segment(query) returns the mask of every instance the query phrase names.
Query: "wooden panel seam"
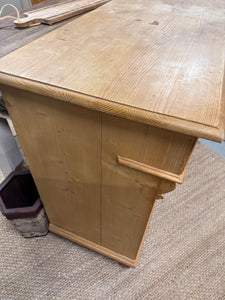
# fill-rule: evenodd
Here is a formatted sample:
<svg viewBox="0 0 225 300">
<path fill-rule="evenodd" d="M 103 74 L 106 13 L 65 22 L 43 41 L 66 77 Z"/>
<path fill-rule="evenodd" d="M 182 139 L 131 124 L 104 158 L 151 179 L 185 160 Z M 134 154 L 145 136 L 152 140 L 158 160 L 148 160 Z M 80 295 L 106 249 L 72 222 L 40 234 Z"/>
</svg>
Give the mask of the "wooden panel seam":
<svg viewBox="0 0 225 300">
<path fill-rule="evenodd" d="M 184 179 L 185 172 L 184 172 L 180 175 L 163 170 L 137 161 L 117 155 L 118 162 L 122 165 L 135 169 L 139 171 L 147 173 L 164 179 L 169 180 L 176 183 L 183 183 Z"/>
</svg>

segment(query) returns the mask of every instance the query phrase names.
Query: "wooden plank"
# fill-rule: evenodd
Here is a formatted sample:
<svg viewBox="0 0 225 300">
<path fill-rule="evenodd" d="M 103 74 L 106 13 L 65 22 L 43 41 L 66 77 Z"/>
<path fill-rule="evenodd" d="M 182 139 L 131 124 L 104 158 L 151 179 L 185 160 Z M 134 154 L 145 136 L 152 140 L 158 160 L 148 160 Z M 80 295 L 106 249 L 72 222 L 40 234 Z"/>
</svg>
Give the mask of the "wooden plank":
<svg viewBox="0 0 225 300">
<path fill-rule="evenodd" d="M 61 27 L 70 21 L 80 16 L 76 16 L 68 20 L 68 19 L 52 25 L 53 26 L 46 26 L 42 24 L 39 26 L 35 26 L 27 28 L 24 30 L 19 30 L 14 27 L 12 20 L 4 19 L 0 21 L 0 28 L 1 32 L 0 37 L 0 58 L 8 54 L 17 49 L 18 49 L 34 40 L 35 40 L 49 32 Z M 62 3 L 64 3 L 64 0 L 47 0 L 43 2 L 27 9 L 20 11 L 21 14 L 34 9 L 39 8 L 45 7 L 51 5 Z"/>
<path fill-rule="evenodd" d="M 77 106 L 18 90 L 7 88 L 6 93 L 3 88 L 3 96 L 4 96 L 21 144 L 51 224 L 71 232 L 95 243 L 100 243 L 100 224 L 101 208 L 100 204 L 101 186 L 101 118 L 100 113 L 86 109 Z M 17 106 L 19 102 L 19 110 Z"/>
<path fill-rule="evenodd" d="M 35 82 L 42 82 L 59 88 L 92 96 L 101 99 L 102 105 L 120 104 L 127 108 L 129 115 L 129 108 L 137 109 L 136 119 L 144 112 L 145 116 L 144 122 L 149 122 L 149 114 L 153 114 L 153 120 L 161 120 L 171 126 L 176 123 L 169 118 L 176 118 L 180 123 L 188 121 L 188 126 L 184 126 L 182 132 L 198 136 L 197 128 L 201 125 L 206 134 L 213 131 L 211 139 L 222 140 L 224 136 L 224 98 L 223 92 L 224 64 L 224 42 L 225 28 L 224 1 L 209 2 L 205 3 L 199 0 L 185 2 L 181 1 L 159 1 L 113 0 L 100 8 L 64 26 L 4 58 L 0 62 L 2 74 L 9 74 L 22 82 L 25 78 L 31 80 L 30 85 Z M 173 130 L 180 130 L 175 125 Z"/>
<path fill-rule="evenodd" d="M 25 17 L 15 20 L 14 23 L 18 28 L 23 28 L 28 27 L 33 25 L 45 24 L 51 25 L 60 21 L 79 15 L 92 10 L 110 1 L 111 0 L 78 0 L 74 1 L 67 1 L 62 4 L 57 4 L 37 9 L 23 14 Z"/>
</svg>

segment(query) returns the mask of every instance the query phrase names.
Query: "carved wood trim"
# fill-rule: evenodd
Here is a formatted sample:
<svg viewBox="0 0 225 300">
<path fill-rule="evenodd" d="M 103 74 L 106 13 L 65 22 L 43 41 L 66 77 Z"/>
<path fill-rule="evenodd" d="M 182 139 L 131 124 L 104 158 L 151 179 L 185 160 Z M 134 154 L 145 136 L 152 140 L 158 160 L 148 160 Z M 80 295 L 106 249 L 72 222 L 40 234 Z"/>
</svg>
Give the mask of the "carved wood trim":
<svg viewBox="0 0 225 300">
<path fill-rule="evenodd" d="M 140 171 L 143 172 L 159 177 L 176 183 L 182 183 L 184 179 L 184 172 L 180 175 L 173 173 L 157 168 L 153 167 L 143 163 L 127 158 L 117 155 L 118 162 L 123 165 Z"/>
</svg>

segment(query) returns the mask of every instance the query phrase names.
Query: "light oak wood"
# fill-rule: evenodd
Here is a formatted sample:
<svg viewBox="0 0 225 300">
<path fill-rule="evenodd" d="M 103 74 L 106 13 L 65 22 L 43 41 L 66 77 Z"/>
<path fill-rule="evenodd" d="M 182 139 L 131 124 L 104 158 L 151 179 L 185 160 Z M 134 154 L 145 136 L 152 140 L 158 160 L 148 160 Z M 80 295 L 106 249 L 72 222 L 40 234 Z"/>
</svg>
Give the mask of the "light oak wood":
<svg viewBox="0 0 225 300">
<path fill-rule="evenodd" d="M 184 172 L 180 175 L 178 175 L 159 169 L 142 163 L 125 157 L 122 157 L 118 155 L 117 158 L 119 163 L 123 165 L 149 174 L 163 178 L 169 180 L 173 181 L 177 183 L 182 183 L 184 179 Z"/>
<path fill-rule="evenodd" d="M 57 4 L 42 8 L 37 9 L 26 13 L 24 13 L 24 17 L 19 20 L 15 20 L 14 23 L 18 28 L 23 28 L 28 27 L 32 25 L 45 24 L 51 25 L 60 21 L 79 15 L 92 10 L 110 1 L 111 0 L 75 0 L 77 1 L 71 0 L 73 1 L 66 1 L 62 4 Z"/>
<path fill-rule="evenodd" d="M 37 95 L 24 92 L 20 90 L 8 89 L 6 95 L 3 88 L 3 93 L 24 152 L 42 200 L 44 204 L 50 223 L 72 232 L 96 243 L 100 242 L 100 216 L 101 212 L 100 203 L 101 188 L 100 184 L 101 180 L 101 117 L 100 113 L 48 98 L 42 98 Z M 17 107 L 19 102 L 20 109 Z"/>
<path fill-rule="evenodd" d="M 108 101 L 104 102 L 101 98 L 94 97 L 80 93 L 67 90 L 50 85 L 19 78 L 5 74 L 0 72 L 0 87 L 1 84 L 18 88 L 37 93 L 44 96 L 48 96 L 69 103 L 74 104 L 94 110 L 108 113 L 117 116 L 147 124 L 162 128 L 166 128 L 170 130 L 194 136 L 200 137 L 219 142 L 222 142 L 221 137 L 223 135 L 224 129 L 218 132 L 218 128 L 212 127 L 205 127 L 205 125 L 196 123 L 194 129 L 189 121 L 172 117 L 164 116 L 153 113 L 149 111 L 139 110 L 140 109 L 126 106 Z"/>
<path fill-rule="evenodd" d="M 146 173 L 136 168 L 130 168 L 119 163 L 117 158 L 122 156 L 149 165 L 154 169 L 162 170 L 160 174 L 171 173 L 175 173 L 174 177 L 184 173 L 188 159 L 196 142 L 196 138 L 176 133 L 128 120 L 104 114 L 102 116 L 102 236 L 101 240 L 103 246 L 136 260 L 145 230 L 148 225 L 155 201 L 160 195 L 169 192 L 175 188 L 175 184 L 166 178 L 155 174 Z"/>
<path fill-rule="evenodd" d="M 51 223 L 50 230 L 130 266 L 136 266 L 151 217 L 156 199 L 163 198 L 165 194 L 175 189 L 176 184 L 183 181 L 188 160 L 198 137 L 203 137 L 220 142 L 224 136 L 224 13 L 225 4 L 222 0 L 204 2 L 200 0 L 188 1 L 171 0 L 143 1 L 113 0 L 103 6 L 18 50 L 0 60 L 0 88 L 11 116 Z"/>
<path fill-rule="evenodd" d="M 99 253 L 116 260 L 121 263 L 129 267 L 136 267 L 138 261 L 133 259 L 129 259 L 129 258 L 111 250 L 104 247 L 98 244 L 92 242 L 77 235 L 54 225 L 50 224 L 49 229 L 50 231 L 70 240 L 75 242 L 81 245 L 91 249 Z"/>
<path fill-rule="evenodd" d="M 156 198 L 161 198 L 163 194 L 175 189 L 174 177 L 184 174 L 188 159 L 196 142 L 196 138 L 117 117 L 78 106 L 73 104 L 10 87 L 2 86 L 3 95 L 17 131 L 19 139 L 30 167 L 51 224 L 50 230 L 130 266 L 136 266 L 151 217 Z M 127 156 L 144 164 L 150 165 L 152 169 L 160 170 L 161 174 L 151 174 L 119 164 L 117 156 Z M 158 175 L 167 173 L 174 174 L 173 180 Z"/>
<path fill-rule="evenodd" d="M 61 89 L 62 95 L 70 91 L 90 96 L 94 104 L 96 98 L 100 100 L 100 109 L 107 108 L 110 112 L 110 106 L 114 103 L 118 111 L 125 108 L 128 118 L 135 109 L 134 119 L 142 116 L 142 121 L 148 123 L 150 118 L 153 125 L 164 127 L 168 126 L 173 130 L 181 132 L 182 123 L 182 132 L 218 141 L 222 141 L 224 137 L 224 99 L 223 91 L 224 69 L 224 44 L 225 26 L 224 1 L 211 1 L 203 2 L 199 0 L 185 2 L 176 0 L 171 1 L 161 0 L 154 1 L 142 0 L 114 0 L 37 40 L 0 60 L 0 70 L 4 76 L 12 75 L 12 85 L 16 79 L 33 88 L 34 82 L 41 82 Z M 199 126 L 202 130 L 199 135 Z M 28 83 L 23 80 L 28 79 Z"/>
</svg>

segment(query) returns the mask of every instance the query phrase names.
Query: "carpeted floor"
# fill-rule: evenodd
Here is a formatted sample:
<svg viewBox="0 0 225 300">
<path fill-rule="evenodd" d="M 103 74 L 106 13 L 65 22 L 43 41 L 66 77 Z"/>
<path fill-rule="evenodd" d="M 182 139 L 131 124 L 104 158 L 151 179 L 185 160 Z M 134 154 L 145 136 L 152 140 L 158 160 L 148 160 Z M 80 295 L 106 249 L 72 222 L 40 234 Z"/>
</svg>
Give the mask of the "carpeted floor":
<svg viewBox="0 0 225 300">
<path fill-rule="evenodd" d="M 177 187 L 175 191 L 168 194 L 164 200 L 158 200 L 140 258 L 139 263 L 136 269 L 124 268 L 116 262 L 51 233 L 42 238 L 25 239 L 19 235 L 5 218 L 0 215 L 0 252 L 0 299 L 33 299 L 81 299 L 85 300 L 102 299 L 119 299 L 128 300 L 133 299 L 166 300 L 201 299 L 208 300 L 225 299 L 225 160 L 214 153 L 202 144 L 198 143 L 190 161 L 184 184 Z"/>
</svg>

